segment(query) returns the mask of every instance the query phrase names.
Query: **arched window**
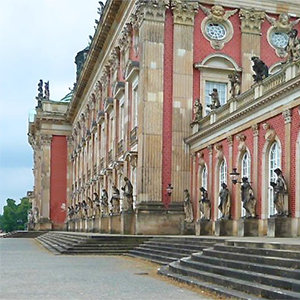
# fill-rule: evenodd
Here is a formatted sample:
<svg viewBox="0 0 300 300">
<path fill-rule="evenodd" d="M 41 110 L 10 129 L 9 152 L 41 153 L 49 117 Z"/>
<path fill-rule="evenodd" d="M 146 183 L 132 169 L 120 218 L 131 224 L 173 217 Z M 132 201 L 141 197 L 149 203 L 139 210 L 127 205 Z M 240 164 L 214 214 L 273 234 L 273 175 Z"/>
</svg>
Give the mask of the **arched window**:
<svg viewBox="0 0 300 300">
<path fill-rule="evenodd" d="M 268 197 L 269 208 L 268 215 L 269 217 L 275 214 L 275 210 L 273 194 L 273 188 L 270 184 L 271 181 L 275 182 L 277 178 L 277 176 L 274 171 L 276 168 L 280 168 L 281 162 L 281 150 L 279 145 L 276 141 L 271 145 L 269 153 L 268 174 L 269 176 L 268 184 L 269 184 L 268 192 L 269 190 Z"/>
<path fill-rule="evenodd" d="M 220 191 L 222 187 L 221 186 L 222 183 L 226 183 L 227 185 L 227 165 L 225 159 L 221 162 L 219 169 L 219 191 Z M 222 216 L 220 210 L 218 210 L 218 219 Z M 218 200 L 219 202 L 219 197 Z"/>
<path fill-rule="evenodd" d="M 207 191 L 207 169 L 205 165 L 202 170 L 201 177 L 201 184 L 200 182 L 201 187 L 204 187 Z"/>
<path fill-rule="evenodd" d="M 241 162 L 241 177 L 247 177 L 249 182 L 251 181 L 250 176 L 251 176 L 251 172 L 250 167 L 251 169 L 251 163 L 250 156 L 248 151 L 246 151 L 243 156 Z M 242 206 L 241 213 L 241 217 L 247 216 L 246 215 L 246 211 Z"/>
</svg>

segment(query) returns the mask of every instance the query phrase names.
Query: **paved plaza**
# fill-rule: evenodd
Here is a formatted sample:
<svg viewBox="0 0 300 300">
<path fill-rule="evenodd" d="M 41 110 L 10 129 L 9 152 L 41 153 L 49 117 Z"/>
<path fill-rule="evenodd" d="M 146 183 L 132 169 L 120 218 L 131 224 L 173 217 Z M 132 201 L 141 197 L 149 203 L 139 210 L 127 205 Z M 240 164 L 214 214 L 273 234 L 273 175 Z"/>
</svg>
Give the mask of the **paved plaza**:
<svg viewBox="0 0 300 300">
<path fill-rule="evenodd" d="M 156 275 L 156 266 L 152 264 L 131 258 L 119 256 L 68 256 L 64 255 L 56 256 L 44 249 L 32 239 L 0 239 L 0 299 L 24 300 L 39 299 L 86 299 L 133 299 L 179 300 L 186 299 L 209 299 L 199 293 L 174 284 Z"/>
</svg>

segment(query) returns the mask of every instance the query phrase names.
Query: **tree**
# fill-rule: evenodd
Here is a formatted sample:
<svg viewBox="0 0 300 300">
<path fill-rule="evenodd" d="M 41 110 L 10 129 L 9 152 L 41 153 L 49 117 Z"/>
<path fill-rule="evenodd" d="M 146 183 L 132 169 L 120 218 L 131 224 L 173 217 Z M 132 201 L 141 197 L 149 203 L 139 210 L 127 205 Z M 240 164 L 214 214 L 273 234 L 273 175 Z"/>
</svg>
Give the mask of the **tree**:
<svg viewBox="0 0 300 300">
<path fill-rule="evenodd" d="M 27 217 L 28 211 L 31 207 L 31 203 L 30 203 L 28 198 L 24 196 L 21 200 L 20 204 L 16 205 L 16 201 L 12 199 L 7 199 L 6 201 L 7 203 L 5 207 L 4 205 L 4 211 L 2 216 L 0 216 L 0 226 L 3 231 L 8 232 L 16 230 L 24 230 L 27 222 Z"/>
</svg>

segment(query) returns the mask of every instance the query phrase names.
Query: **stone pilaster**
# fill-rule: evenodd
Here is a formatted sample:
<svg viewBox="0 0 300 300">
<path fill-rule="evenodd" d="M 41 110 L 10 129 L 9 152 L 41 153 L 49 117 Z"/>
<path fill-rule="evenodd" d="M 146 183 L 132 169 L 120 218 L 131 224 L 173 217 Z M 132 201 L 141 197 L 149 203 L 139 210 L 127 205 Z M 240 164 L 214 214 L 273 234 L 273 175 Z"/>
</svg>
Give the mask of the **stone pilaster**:
<svg viewBox="0 0 300 300">
<path fill-rule="evenodd" d="M 241 30 L 242 34 L 241 39 L 242 66 L 243 71 L 242 78 L 241 93 L 249 89 L 253 83 L 252 72 L 252 65 L 251 56 L 260 56 L 261 29 L 261 25 L 265 17 L 265 13 L 261 11 L 257 11 L 253 9 L 250 10 L 246 9 L 241 9 L 239 14 L 241 21 Z"/>
<path fill-rule="evenodd" d="M 291 212 L 291 206 L 290 195 L 291 197 L 290 188 L 290 182 L 291 158 L 291 128 L 292 116 L 291 109 L 286 109 L 282 114 L 284 118 L 285 122 L 285 163 L 283 173 L 287 183 L 288 187 L 289 199 L 289 203 L 286 203 L 285 211 L 286 210 L 290 212 Z"/>
<path fill-rule="evenodd" d="M 138 154 L 139 152 L 137 167 L 137 194 L 138 196 L 137 203 L 151 201 L 161 201 L 162 190 L 161 188 L 162 176 L 161 172 L 162 160 L 162 136 L 161 132 L 163 115 L 163 88 L 164 66 L 163 56 L 164 50 L 164 38 L 165 16 L 166 5 L 165 1 L 154 1 L 139 1 L 136 13 L 139 26 L 139 43 L 140 62 L 139 85 L 138 94 L 139 92 L 138 113 L 138 128 L 137 132 L 138 140 Z M 144 122 L 151 119 L 151 122 Z"/>
<path fill-rule="evenodd" d="M 45 219 L 50 220 L 50 174 L 51 168 L 50 164 L 51 158 L 51 148 L 52 136 L 50 135 L 42 135 L 41 138 L 41 149 L 42 153 L 41 170 L 41 204 L 40 219 Z"/>
<path fill-rule="evenodd" d="M 72 205 L 72 187 L 73 177 L 74 171 L 73 173 L 74 163 L 74 158 L 72 158 L 73 140 L 71 136 L 68 136 L 67 139 L 67 200 L 66 206 L 68 206 Z"/>
<path fill-rule="evenodd" d="M 183 139 L 191 134 L 191 129 L 190 125 L 192 113 L 193 77 L 193 43 L 194 21 L 194 16 L 196 11 L 194 5 L 185 2 L 187 1 L 177 0 L 172 2 L 174 29 L 173 52 L 173 100 L 172 123 L 172 184 L 174 188 L 172 196 L 172 201 L 182 201 L 183 197 L 183 190 L 190 186 L 190 163 L 188 149 L 183 147 Z"/>
<path fill-rule="evenodd" d="M 213 146 L 211 145 L 210 145 L 207 147 L 209 152 L 209 157 L 208 176 L 208 182 L 207 186 L 208 196 L 211 201 L 211 220 L 215 219 L 216 217 L 214 212 L 215 210 L 216 201 L 214 200 L 213 193 Z"/>
</svg>

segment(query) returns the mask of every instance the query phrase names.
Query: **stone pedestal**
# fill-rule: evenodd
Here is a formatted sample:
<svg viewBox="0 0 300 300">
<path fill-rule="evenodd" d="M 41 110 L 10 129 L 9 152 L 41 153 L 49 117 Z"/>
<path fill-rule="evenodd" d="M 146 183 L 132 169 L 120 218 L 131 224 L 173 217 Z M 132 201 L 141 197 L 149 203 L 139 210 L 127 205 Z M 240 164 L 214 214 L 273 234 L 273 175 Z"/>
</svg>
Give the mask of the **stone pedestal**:
<svg viewBox="0 0 300 300">
<path fill-rule="evenodd" d="M 271 237 L 293 237 L 297 236 L 297 232 L 300 228 L 295 228 L 294 223 L 294 219 L 287 217 L 274 217 L 268 219 L 268 236 Z"/>
<path fill-rule="evenodd" d="M 195 235 L 195 223 L 193 222 L 187 222 L 184 220 L 183 222 L 182 220 L 181 229 L 181 234 L 184 235 Z"/>
<path fill-rule="evenodd" d="M 234 221 L 232 220 L 219 220 L 215 221 L 215 235 L 218 236 L 233 236 L 234 234 Z"/>
<path fill-rule="evenodd" d="M 109 216 L 109 232 L 112 234 L 120 234 L 121 232 L 121 216 L 119 215 L 111 215 L 113 216 Z"/>
<path fill-rule="evenodd" d="M 195 225 L 196 235 L 212 235 L 213 233 L 213 222 L 210 220 L 198 220 Z"/>
<path fill-rule="evenodd" d="M 103 233 L 109 233 L 109 216 L 102 216 L 101 219 L 101 223 L 100 232 Z"/>
<path fill-rule="evenodd" d="M 259 221 L 258 219 L 254 219 L 248 218 L 250 219 L 242 219 L 238 220 L 238 236 L 259 236 Z"/>
<path fill-rule="evenodd" d="M 121 215 L 121 234 L 136 234 L 135 224 L 136 220 L 135 219 L 135 215 L 134 213 L 124 212 Z"/>
<path fill-rule="evenodd" d="M 100 232 L 100 223 L 101 225 L 100 217 L 98 216 L 96 216 L 94 220 L 94 232 Z"/>
<path fill-rule="evenodd" d="M 47 218 L 40 218 L 38 222 L 38 223 L 35 224 L 35 230 L 38 231 L 48 231 L 52 230 L 52 222 Z"/>
</svg>

